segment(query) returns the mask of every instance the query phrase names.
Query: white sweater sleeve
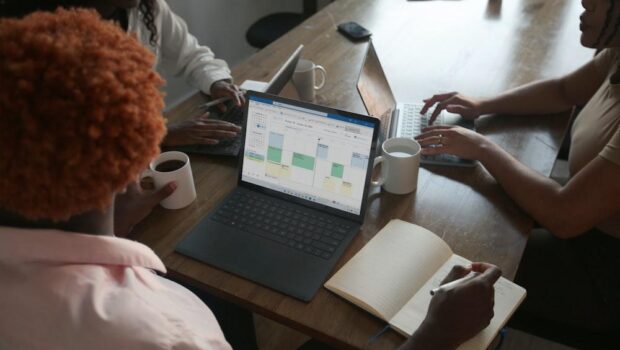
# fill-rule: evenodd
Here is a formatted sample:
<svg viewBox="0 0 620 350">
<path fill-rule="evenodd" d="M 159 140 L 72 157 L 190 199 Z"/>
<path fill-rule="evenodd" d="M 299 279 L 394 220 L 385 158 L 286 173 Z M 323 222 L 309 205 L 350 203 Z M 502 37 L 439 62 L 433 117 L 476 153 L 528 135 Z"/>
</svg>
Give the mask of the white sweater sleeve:
<svg viewBox="0 0 620 350">
<path fill-rule="evenodd" d="M 161 17 L 161 26 L 159 30 L 161 37 L 161 55 L 162 65 L 172 73 L 176 75 L 181 75 L 185 77 L 187 83 L 205 93 L 209 94 L 211 86 L 215 81 L 226 79 L 232 79 L 227 63 L 223 60 L 215 58 L 214 54 L 208 47 L 200 45 L 195 37 L 189 33 L 185 21 L 171 11 L 167 3 L 163 0 L 158 0 L 158 10 Z"/>
</svg>

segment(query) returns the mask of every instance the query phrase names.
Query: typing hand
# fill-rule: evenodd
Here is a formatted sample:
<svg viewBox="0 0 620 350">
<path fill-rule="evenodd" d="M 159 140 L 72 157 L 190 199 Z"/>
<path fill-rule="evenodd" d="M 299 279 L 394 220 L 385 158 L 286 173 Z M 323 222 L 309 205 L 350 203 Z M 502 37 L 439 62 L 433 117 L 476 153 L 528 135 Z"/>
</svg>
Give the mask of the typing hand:
<svg viewBox="0 0 620 350">
<path fill-rule="evenodd" d="M 474 99 L 460 94 L 457 92 L 449 92 L 451 93 L 437 94 L 431 97 L 423 100 L 424 106 L 419 113 L 426 114 L 429 109 L 436 104 L 437 104 L 429 120 L 429 125 L 432 125 L 442 111 L 447 110 L 448 112 L 458 114 L 467 119 L 476 119 L 481 115 L 480 108 L 480 101 Z"/>
<path fill-rule="evenodd" d="M 226 80 L 220 80 L 213 83 L 210 89 L 210 95 L 213 100 L 224 97 L 229 97 L 237 107 L 241 107 L 245 102 L 245 98 L 243 93 L 239 89 L 236 85 Z M 217 105 L 221 112 L 226 112 L 227 110 L 225 103 L 221 103 Z"/>
<path fill-rule="evenodd" d="M 480 160 L 493 142 L 486 137 L 472 130 L 458 126 L 452 125 L 436 125 L 423 128 L 421 134 L 415 137 L 422 147 L 422 155 L 451 154 L 465 159 Z"/>
<path fill-rule="evenodd" d="M 164 199 L 173 193 L 176 188 L 176 184 L 172 182 L 167 184 L 159 190 L 148 191 L 144 191 L 138 182 L 129 183 L 126 192 L 117 194 L 115 198 L 114 230 L 116 235 L 122 237 L 127 236 L 135 225 L 144 219 L 152 210 L 156 206 Z"/>
<path fill-rule="evenodd" d="M 164 140 L 163 145 L 168 146 L 176 146 L 202 144 L 213 145 L 218 144 L 221 139 L 228 139 L 236 137 L 241 128 L 235 124 L 224 121 L 208 119 L 210 114 L 206 113 L 193 119 L 168 125 L 168 132 Z"/>
</svg>

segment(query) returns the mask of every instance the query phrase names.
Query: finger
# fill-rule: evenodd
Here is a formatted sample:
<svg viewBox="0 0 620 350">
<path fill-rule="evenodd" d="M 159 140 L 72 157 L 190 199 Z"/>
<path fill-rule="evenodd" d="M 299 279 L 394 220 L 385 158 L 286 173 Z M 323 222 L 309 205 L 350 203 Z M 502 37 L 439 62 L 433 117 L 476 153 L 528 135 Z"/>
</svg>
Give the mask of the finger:
<svg viewBox="0 0 620 350">
<path fill-rule="evenodd" d="M 226 131 L 237 132 L 241 130 L 241 127 L 232 123 L 220 121 L 207 121 L 194 124 L 196 125 L 190 130 L 200 130 L 204 131 L 215 130 L 222 130 Z"/>
<path fill-rule="evenodd" d="M 201 131 L 227 131 L 237 133 L 241 130 L 241 127 L 230 123 L 226 124 L 212 123 L 214 124 L 207 124 L 198 126 L 194 129 Z"/>
<path fill-rule="evenodd" d="M 431 125 L 433 124 L 443 110 L 444 110 L 451 100 L 451 98 L 448 99 L 443 101 L 438 104 L 435 108 L 429 120 L 428 124 Z"/>
<path fill-rule="evenodd" d="M 437 155 L 441 154 L 450 153 L 447 148 L 448 147 L 443 146 L 441 147 L 428 147 L 422 148 L 421 153 L 422 155 L 427 156 Z"/>
<path fill-rule="evenodd" d="M 424 105 L 420 111 L 420 114 L 425 115 L 430 107 L 431 107 L 436 103 L 430 99 L 425 99 L 427 100 L 422 100 L 424 101 Z"/>
<path fill-rule="evenodd" d="M 190 135 L 189 138 L 194 144 L 200 144 L 213 145 L 217 145 L 219 142 L 219 140 L 213 139 L 211 138 L 198 136 L 194 135 Z"/>
<path fill-rule="evenodd" d="M 473 270 L 477 268 L 484 267 L 485 270 L 477 277 L 484 281 L 490 286 L 494 285 L 496 281 L 500 278 L 502 273 L 500 269 L 494 265 L 488 264 L 483 265 L 479 263 L 476 265 L 472 264 L 472 268 Z"/>
<path fill-rule="evenodd" d="M 192 121 L 197 125 L 202 125 L 200 126 L 209 125 L 218 125 L 216 124 L 225 125 L 234 125 L 236 124 L 227 121 L 218 119 L 199 118 L 195 120 Z"/>
<path fill-rule="evenodd" d="M 497 266 L 489 263 L 483 262 L 472 262 L 471 267 L 472 265 L 472 270 L 481 273 L 491 268 L 497 268 Z"/>
<path fill-rule="evenodd" d="M 164 199 L 171 195 L 177 188 L 178 187 L 176 183 L 174 182 L 169 182 L 160 189 L 156 191 L 152 194 L 152 197 L 154 201 L 154 205 L 160 202 Z"/>
<path fill-rule="evenodd" d="M 231 130 L 220 128 L 201 128 L 192 130 L 191 134 L 202 137 L 210 137 L 214 138 L 217 137 L 221 138 L 228 137 L 236 137 L 238 133 L 235 129 Z"/>
<path fill-rule="evenodd" d="M 456 92 L 446 92 L 448 93 L 444 93 L 436 94 L 429 98 L 422 100 L 425 102 L 429 102 L 433 103 L 440 102 L 448 98 L 455 96 L 458 93 Z"/>
<path fill-rule="evenodd" d="M 422 139 L 417 139 L 418 143 L 423 147 L 425 147 L 433 145 L 438 145 L 442 139 L 440 136 L 431 136 L 433 137 L 429 137 Z"/>
<path fill-rule="evenodd" d="M 451 129 L 455 126 L 451 125 L 430 125 L 432 126 L 425 127 L 421 130 L 424 132 L 427 132 L 437 130 L 446 130 Z"/>
<path fill-rule="evenodd" d="M 416 140 L 422 140 L 434 137 L 437 137 L 445 135 L 445 130 L 430 130 L 432 131 L 425 132 L 415 137 Z"/>
<path fill-rule="evenodd" d="M 237 133 L 233 131 L 215 130 L 194 130 L 196 131 L 191 134 L 194 136 L 198 137 L 216 139 L 233 138 L 237 136 Z"/>
<path fill-rule="evenodd" d="M 448 93 L 436 94 L 431 97 L 431 98 L 423 100 L 426 103 L 420 112 L 422 114 L 426 114 L 426 113 L 430 107 L 434 105 L 435 103 L 440 102 L 457 94 L 456 92 L 450 92 Z"/>
<path fill-rule="evenodd" d="M 136 181 L 131 181 L 127 186 L 125 190 L 127 190 L 125 192 L 129 194 L 138 194 L 142 191 L 141 190 L 140 182 Z"/>
<path fill-rule="evenodd" d="M 237 89 L 232 89 L 231 91 L 231 95 L 233 99 L 235 104 L 237 107 L 241 107 L 242 104 L 241 101 L 238 91 L 235 90 Z"/>
<path fill-rule="evenodd" d="M 242 106 L 243 105 L 245 105 L 246 101 L 245 94 L 242 92 L 239 93 L 239 94 Z"/>
<path fill-rule="evenodd" d="M 446 111 L 450 112 L 451 113 L 458 114 L 462 116 L 468 112 L 468 108 L 464 106 L 452 104 L 446 107 Z"/>
<path fill-rule="evenodd" d="M 205 121 L 210 120 L 208 121 L 212 120 L 208 118 L 210 118 L 210 112 L 206 112 L 204 113 L 196 118 L 196 119 L 201 121 Z"/>
<path fill-rule="evenodd" d="M 450 282 L 463 277 L 467 275 L 471 270 L 471 266 L 454 265 L 452 268 L 441 283 L 442 285 L 446 283 Z"/>
</svg>

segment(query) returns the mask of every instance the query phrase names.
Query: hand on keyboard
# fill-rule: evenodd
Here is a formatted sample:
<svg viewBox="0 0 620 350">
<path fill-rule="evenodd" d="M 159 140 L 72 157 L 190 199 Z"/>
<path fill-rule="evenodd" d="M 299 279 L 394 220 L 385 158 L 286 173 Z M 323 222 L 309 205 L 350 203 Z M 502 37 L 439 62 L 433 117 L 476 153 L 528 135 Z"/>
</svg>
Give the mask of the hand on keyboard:
<svg viewBox="0 0 620 350">
<path fill-rule="evenodd" d="M 169 147 L 187 145 L 193 145 L 200 144 L 213 145 L 217 144 L 221 141 L 235 138 L 242 129 L 238 126 L 229 122 L 221 120 L 217 120 L 210 118 L 208 114 L 204 115 L 180 122 L 174 123 L 168 125 L 168 132 L 164 140 L 163 145 Z"/>
<path fill-rule="evenodd" d="M 451 93 L 437 94 L 427 99 L 423 100 L 425 103 L 421 111 L 424 115 L 433 105 L 438 104 L 431 115 L 429 123 L 432 125 L 443 110 L 460 115 L 464 118 L 472 120 L 478 118 L 481 114 L 481 101 L 479 101 L 470 97 L 462 95 L 457 92 L 449 92 Z"/>
</svg>

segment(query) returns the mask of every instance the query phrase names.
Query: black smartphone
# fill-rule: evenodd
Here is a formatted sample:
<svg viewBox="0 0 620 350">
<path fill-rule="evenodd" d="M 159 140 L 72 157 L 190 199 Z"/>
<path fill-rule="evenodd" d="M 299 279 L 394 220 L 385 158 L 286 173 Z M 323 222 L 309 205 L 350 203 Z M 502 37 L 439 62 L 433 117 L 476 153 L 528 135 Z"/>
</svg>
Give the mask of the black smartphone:
<svg viewBox="0 0 620 350">
<path fill-rule="evenodd" d="M 342 23 L 338 25 L 338 31 L 344 35 L 348 38 L 353 41 L 359 41 L 368 39 L 372 34 L 370 31 L 355 22 L 345 22 L 347 23 Z"/>
</svg>

